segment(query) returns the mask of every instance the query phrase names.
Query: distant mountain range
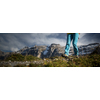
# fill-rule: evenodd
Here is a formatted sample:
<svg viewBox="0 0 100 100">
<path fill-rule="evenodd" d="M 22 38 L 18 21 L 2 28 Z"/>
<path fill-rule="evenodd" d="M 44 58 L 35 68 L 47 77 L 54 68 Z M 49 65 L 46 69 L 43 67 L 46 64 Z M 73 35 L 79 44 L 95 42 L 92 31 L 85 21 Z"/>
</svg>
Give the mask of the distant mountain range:
<svg viewBox="0 0 100 100">
<path fill-rule="evenodd" d="M 0 59 L 6 59 L 4 58 L 13 54 L 18 54 L 27 55 L 31 55 L 35 56 L 39 58 L 47 58 L 57 56 L 61 56 L 62 53 L 64 53 L 65 46 L 61 46 L 60 44 L 53 44 L 55 43 L 51 44 L 50 46 L 38 46 L 36 45 L 30 48 L 29 47 L 25 47 L 16 52 L 4 52 L 0 51 Z M 93 44 L 83 45 L 78 47 L 79 49 L 79 54 L 82 55 L 89 54 L 93 52 L 96 48 L 96 47 L 100 45 L 99 43 L 91 43 Z M 74 54 L 72 46 L 70 49 L 70 54 L 69 52 L 70 55 Z"/>
</svg>

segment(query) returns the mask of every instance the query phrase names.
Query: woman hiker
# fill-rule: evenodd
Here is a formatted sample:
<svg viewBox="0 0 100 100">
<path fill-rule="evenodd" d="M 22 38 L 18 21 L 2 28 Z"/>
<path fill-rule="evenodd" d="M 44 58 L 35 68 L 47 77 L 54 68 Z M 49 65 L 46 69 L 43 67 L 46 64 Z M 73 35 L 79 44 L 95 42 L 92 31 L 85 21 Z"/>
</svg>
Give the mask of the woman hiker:
<svg viewBox="0 0 100 100">
<path fill-rule="evenodd" d="M 71 42 L 73 40 L 74 53 L 76 56 L 77 58 L 79 54 L 78 55 L 78 50 L 77 43 L 79 38 L 79 34 L 81 33 L 67 33 L 67 42 L 65 48 L 65 53 L 61 56 L 66 57 L 70 56 L 69 55 L 69 51 Z"/>
</svg>

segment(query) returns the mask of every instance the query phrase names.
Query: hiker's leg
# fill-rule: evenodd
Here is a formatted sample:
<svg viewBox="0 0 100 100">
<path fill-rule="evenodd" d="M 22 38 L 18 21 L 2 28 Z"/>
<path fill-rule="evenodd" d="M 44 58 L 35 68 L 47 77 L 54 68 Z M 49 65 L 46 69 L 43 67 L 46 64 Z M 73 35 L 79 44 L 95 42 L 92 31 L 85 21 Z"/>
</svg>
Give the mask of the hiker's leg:
<svg viewBox="0 0 100 100">
<path fill-rule="evenodd" d="M 72 34 L 67 34 L 67 40 L 65 48 L 65 54 L 68 55 L 69 55 L 69 51 L 72 38 Z"/>
<path fill-rule="evenodd" d="M 74 53 L 76 55 L 78 55 L 78 49 L 77 44 L 79 36 L 79 34 L 78 33 L 74 33 L 73 36 L 73 41 Z"/>
</svg>

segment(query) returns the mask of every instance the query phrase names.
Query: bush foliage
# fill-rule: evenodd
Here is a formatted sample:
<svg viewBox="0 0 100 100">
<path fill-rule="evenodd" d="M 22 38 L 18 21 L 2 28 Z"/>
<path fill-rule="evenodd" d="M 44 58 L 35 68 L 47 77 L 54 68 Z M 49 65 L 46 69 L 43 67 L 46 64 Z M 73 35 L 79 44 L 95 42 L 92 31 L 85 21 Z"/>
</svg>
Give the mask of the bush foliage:
<svg viewBox="0 0 100 100">
<path fill-rule="evenodd" d="M 7 61 L 11 60 L 12 61 L 30 61 L 35 60 L 39 60 L 41 59 L 34 56 L 30 55 L 25 56 L 20 54 L 12 54 L 11 56 L 6 58 L 5 60 Z"/>
</svg>

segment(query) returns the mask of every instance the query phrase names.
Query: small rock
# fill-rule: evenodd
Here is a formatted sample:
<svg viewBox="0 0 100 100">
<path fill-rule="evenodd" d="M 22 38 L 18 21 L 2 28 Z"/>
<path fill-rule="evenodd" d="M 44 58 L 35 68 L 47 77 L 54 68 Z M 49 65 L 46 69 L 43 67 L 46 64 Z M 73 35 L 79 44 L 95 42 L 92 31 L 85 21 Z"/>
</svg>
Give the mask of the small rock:
<svg viewBox="0 0 100 100">
<path fill-rule="evenodd" d="M 11 62 L 11 60 L 8 61 Z"/>
<path fill-rule="evenodd" d="M 45 61 L 47 59 L 42 59 Z"/>
<path fill-rule="evenodd" d="M 29 64 L 26 64 L 26 66 L 29 66 Z"/>
</svg>

